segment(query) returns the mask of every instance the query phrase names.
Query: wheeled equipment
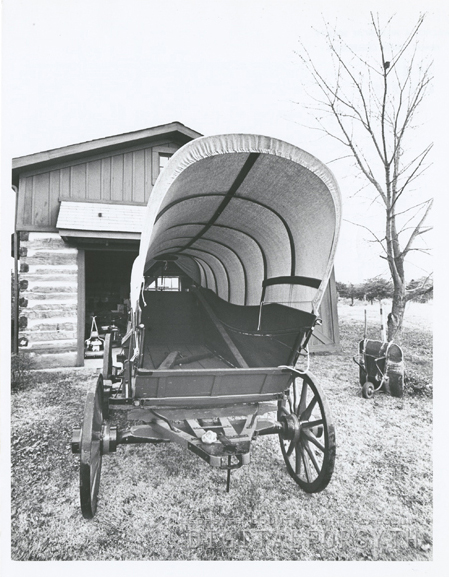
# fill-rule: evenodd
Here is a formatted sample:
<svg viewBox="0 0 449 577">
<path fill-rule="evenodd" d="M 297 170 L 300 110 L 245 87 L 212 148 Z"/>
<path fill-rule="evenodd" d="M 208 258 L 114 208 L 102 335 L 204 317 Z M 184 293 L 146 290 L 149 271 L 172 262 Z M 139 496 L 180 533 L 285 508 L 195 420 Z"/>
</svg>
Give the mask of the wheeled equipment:
<svg viewBox="0 0 449 577">
<path fill-rule="evenodd" d="M 176 442 L 212 465 L 226 471 L 228 491 L 231 471 L 250 462 L 252 441 L 263 435 L 277 434 L 288 473 L 307 492 L 323 491 L 333 474 L 336 448 L 334 425 L 324 393 L 308 367 L 308 345 L 319 319 L 319 307 L 332 270 L 341 217 L 340 194 L 333 175 L 320 161 L 294 146 L 278 140 L 256 135 L 233 134 L 195 139 L 177 151 L 159 177 L 151 193 L 142 232 L 140 252 L 134 264 L 131 281 L 131 310 L 127 334 L 122 339 L 121 367 L 112 358 L 111 334 L 106 335 L 102 372 L 87 395 L 82 425 L 73 431 L 72 450 L 80 455 L 80 492 L 83 517 L 92 518 L 97 508 L 102 458 L 127 444 Z"/>
</svg>

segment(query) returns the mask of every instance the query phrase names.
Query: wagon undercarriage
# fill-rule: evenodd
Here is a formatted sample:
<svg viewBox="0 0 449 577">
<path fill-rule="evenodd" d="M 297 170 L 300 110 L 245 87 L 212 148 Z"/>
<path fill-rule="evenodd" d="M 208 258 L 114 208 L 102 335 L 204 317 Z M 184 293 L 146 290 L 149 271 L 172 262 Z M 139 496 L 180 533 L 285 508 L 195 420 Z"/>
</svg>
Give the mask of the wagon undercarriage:
<svg viewBox="0 0 449 577">
<path fill-rule="evenodd" d="M 133 395 L 123 379 L 109 373 L 109 380 L 100 375 L 93 389 L 87 396 L 82 427 L 73 429 L 72 452 L 80 454 L 80 492 L 82 513 L 85 518 L 92 518 L 96 510 L 100 479 L 102 456 L 115 453 L 120 445 L 149 443 L 158 444 L 176 442 L 213 466 L 227 471 L 227 491 L 230 486 L 230 471 L 251 463 L 251 444 L 258 436 L 277 434 L 288 472 L 306 492 L 322 491 L 327 485 L 333 472 L 335 453 L 335 434 L 329 411 L 321 391 L 311 375 L 300 374 L 293 367 L 285 367 L 258 369 L 198 369 L 187 371 L 164 370 L 146 371 L 139 386 L 140 397 Z M 169 385 L 176 386 L 176 377 L 191 385 L 191 397 L 144 397 L 145 392 L 157 390 L 163 380 L 170 380 Z M 224 392 L 229 393 L 229 382 L 236 383 L 246 394 L 220 394 L 218 380 L 225 384 Z M 194 395 L 200 379 L 210 383 L 209 395 Z M 110 349 L 106 342 L 106 357 Z M 248 383 L 252 384 L 253 390 L 249 390 Z"/>
</svg>

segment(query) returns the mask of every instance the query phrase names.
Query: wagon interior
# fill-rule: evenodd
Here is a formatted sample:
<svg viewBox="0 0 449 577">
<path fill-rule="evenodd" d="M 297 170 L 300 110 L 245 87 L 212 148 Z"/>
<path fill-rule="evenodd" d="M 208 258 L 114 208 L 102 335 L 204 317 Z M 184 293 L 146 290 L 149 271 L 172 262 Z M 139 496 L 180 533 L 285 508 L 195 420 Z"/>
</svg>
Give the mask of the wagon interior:
<svg viewBox="0 0 449 577">
<path fill-rule="evenodd" d="M 144 304 L 140 320 L 145 327 L 143 362 L 142 366 L 147 369 L 159 369 L 171 353 L 168 363 L 177 366 L 201 369 L 239 367 L 266 367 L 292 363 L 294 348 L 306 331 L 313 326 L 316 317 L 310 313 L 289 308 L 277 303 L 272 303 L 263 307 L 233 305 L 218 298 L 212 291 L 195 286 L 194 282 L 171 262 L 169 268 L 159 273 L 171 276 L 179 290 L 145 290 L 143 297 Z M 150 280 L 149 284 L 155 286 L 156 282 Z"/>
</svg>

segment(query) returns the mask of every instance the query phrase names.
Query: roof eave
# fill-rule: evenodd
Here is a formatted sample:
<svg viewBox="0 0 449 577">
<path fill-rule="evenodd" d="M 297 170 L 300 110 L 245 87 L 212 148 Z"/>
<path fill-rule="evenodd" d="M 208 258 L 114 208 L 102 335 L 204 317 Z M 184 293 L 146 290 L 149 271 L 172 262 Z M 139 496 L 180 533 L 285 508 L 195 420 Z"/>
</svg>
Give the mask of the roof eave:
<svg viewBox="0 0 449 577">
<path fill-rule="evenodd" d="M 171 123 L 128 133 L 103 138 L 37 153 L 12 159 L 12 176 L 14 185 L 20 172 L 27 170 L 41 168 L 48 165 L 74 160 L 102 152 L 106 152 L 122 148 L 128 145 L 134 146 L 150 142 L 162 136 L 168 136 L 184 144 L 189 141 L 202 136 L 201 134 L 176 121 Z"/>
</svg>

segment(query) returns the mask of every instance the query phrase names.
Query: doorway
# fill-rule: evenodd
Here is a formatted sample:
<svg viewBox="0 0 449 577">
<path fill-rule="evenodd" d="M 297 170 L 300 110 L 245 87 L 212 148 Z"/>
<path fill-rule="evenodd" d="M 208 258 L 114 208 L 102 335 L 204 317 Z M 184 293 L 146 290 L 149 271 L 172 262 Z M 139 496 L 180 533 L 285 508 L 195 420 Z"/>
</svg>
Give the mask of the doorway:
<svg viewBox="0 0 449 577">
<path fill-rule="evenodd" d="M 137 250 L 90 250 L 85 250 L 85 314 L 84 339 L 88 339 L 96 328 L 100 339 L 104 339 L 107 333 L 111 333 L 113 347 L 120 347 L 121 339 L 126 333 L 130 303 L 130 284 L 132 265 L 138 254 Z"/>
</svg>

